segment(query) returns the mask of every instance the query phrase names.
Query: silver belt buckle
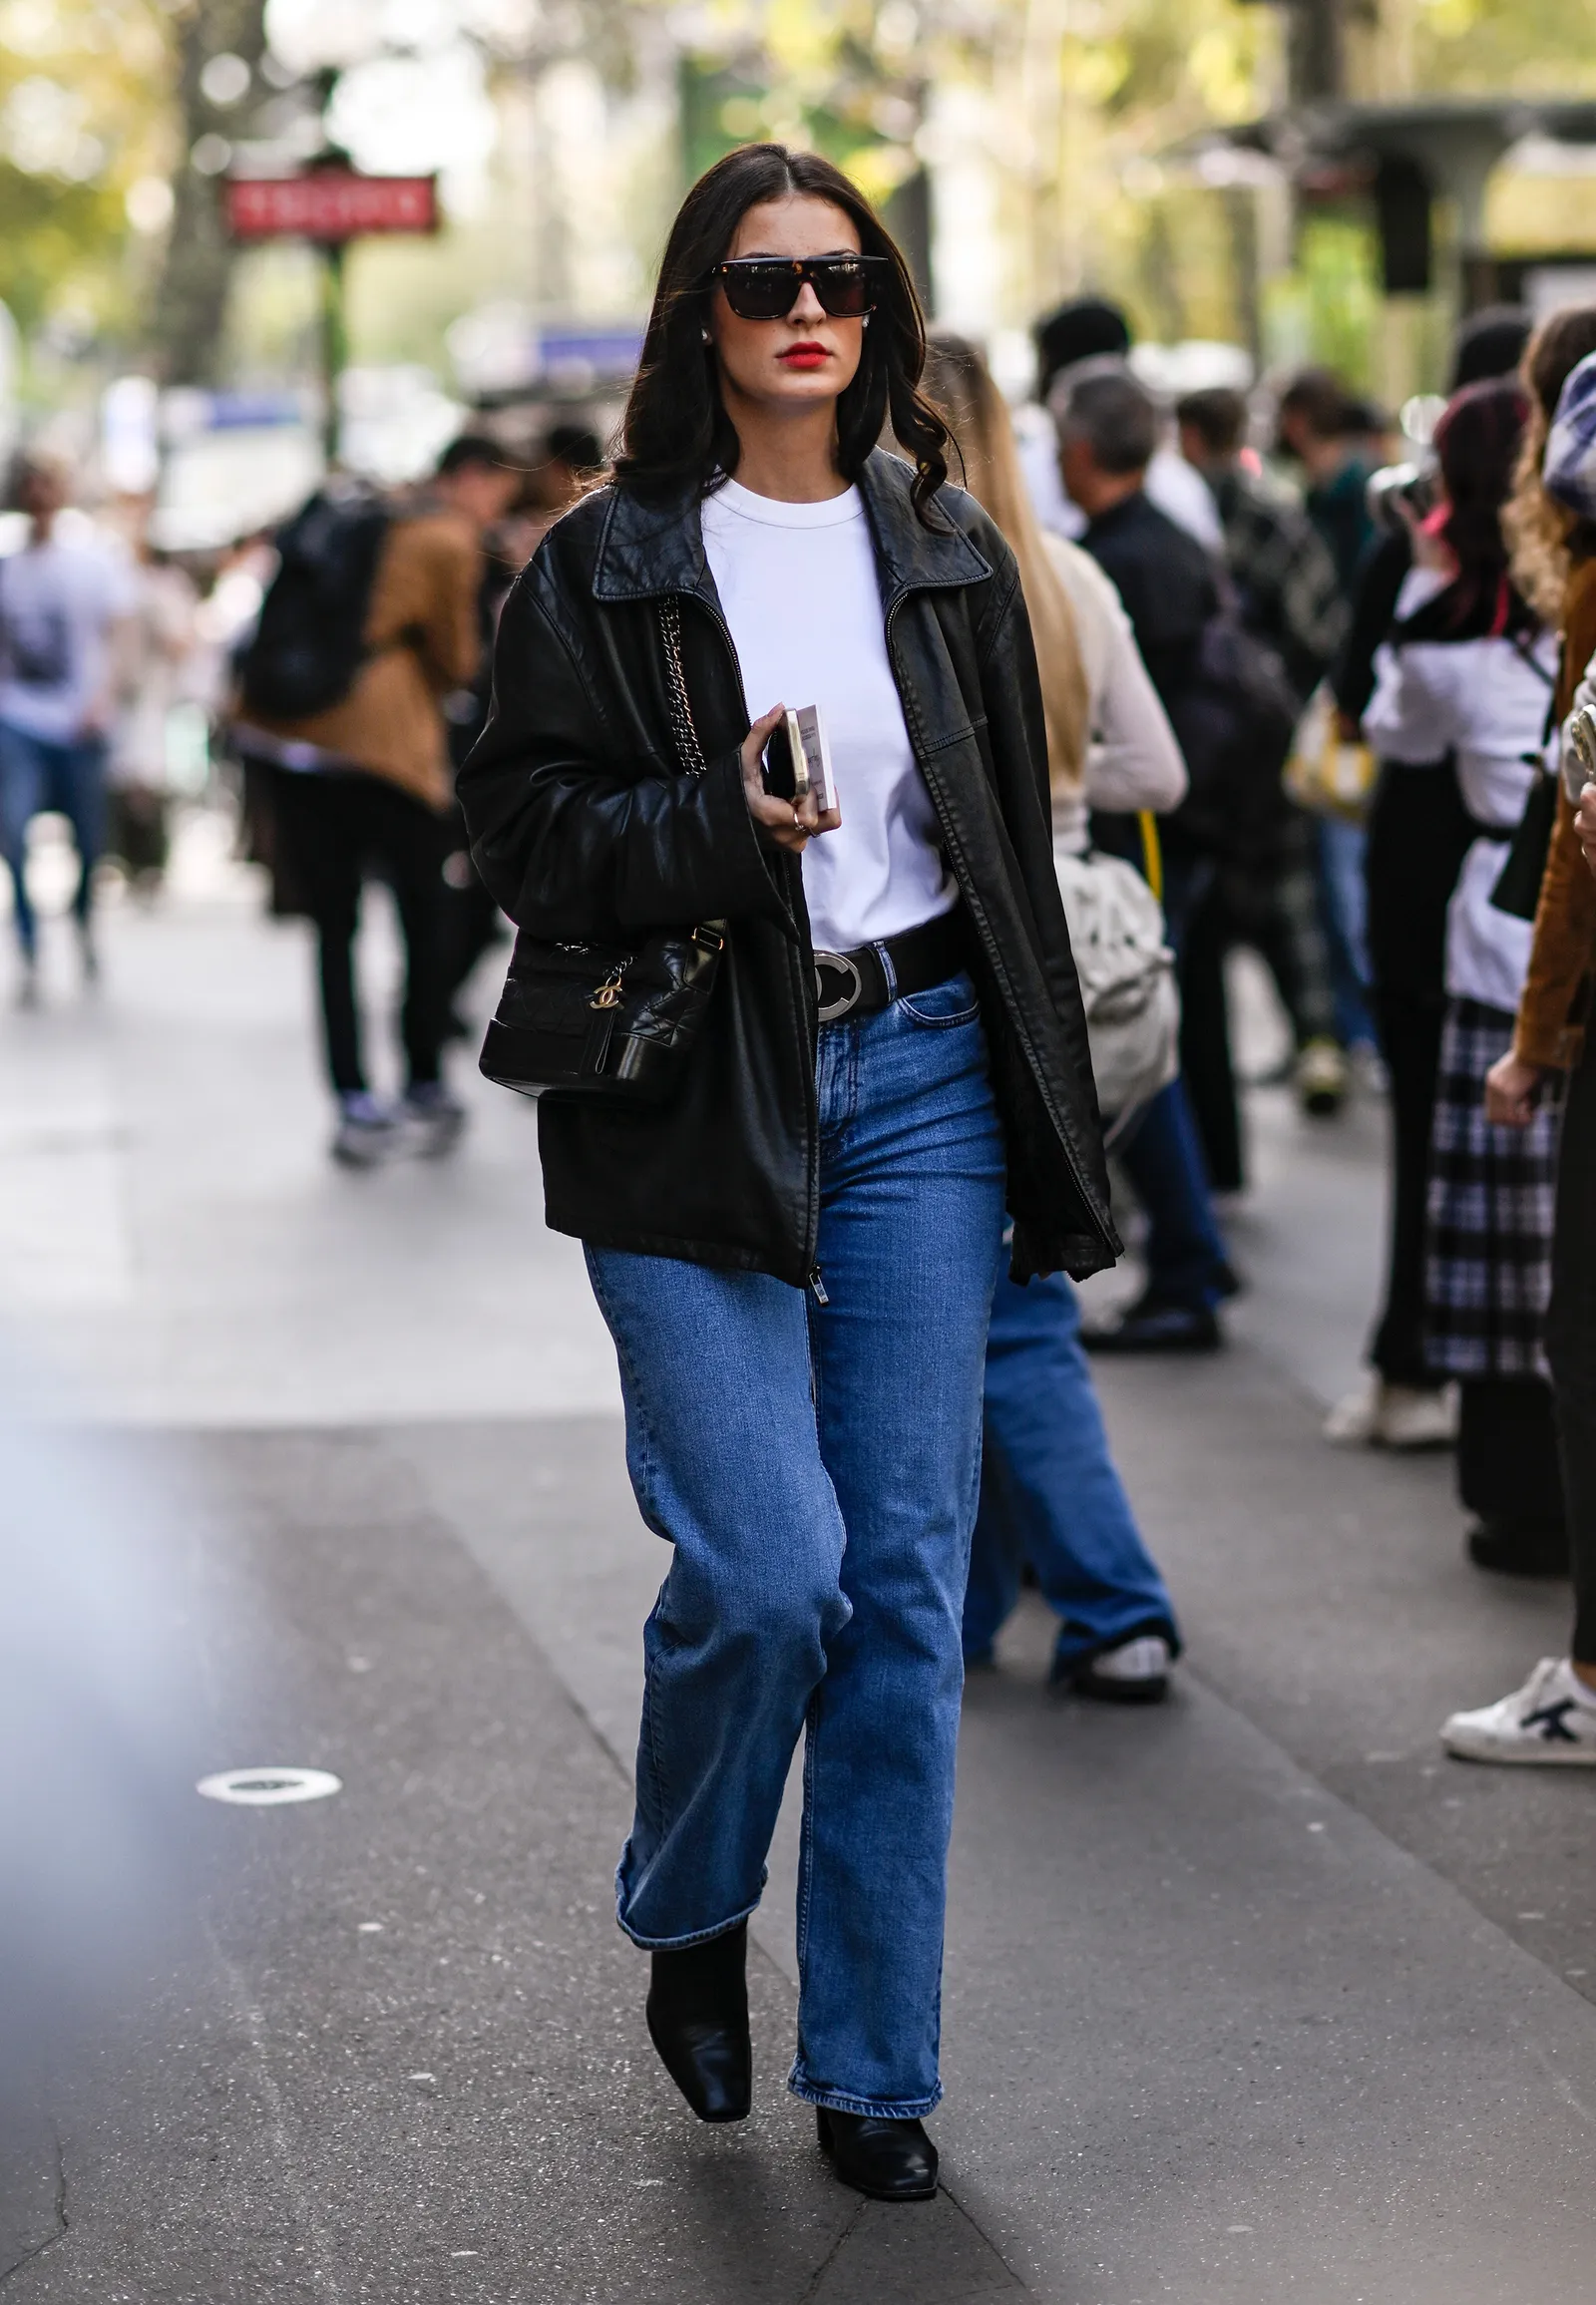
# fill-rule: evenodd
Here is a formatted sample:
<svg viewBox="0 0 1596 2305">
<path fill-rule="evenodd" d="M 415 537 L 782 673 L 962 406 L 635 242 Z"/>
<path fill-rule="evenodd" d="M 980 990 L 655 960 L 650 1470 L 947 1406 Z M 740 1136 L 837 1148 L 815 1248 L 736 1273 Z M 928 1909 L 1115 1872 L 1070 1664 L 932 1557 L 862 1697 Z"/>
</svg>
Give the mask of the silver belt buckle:
<svg viewBox="0 0 1596 2305">
<path fill-rule="evenodd" d="M 825 951 L 815 951 L 813 955 L 819 1021 L 823 1023 L 838 1020 L 851 1012 L 860 1002 L 864 990 L 862 974 L 854 960 L 846 955 Z M 845 979 L 845 988 L 840 998 L 827 999 L 822 977 L 822 970 L 834 971 Z"/>
</svg>

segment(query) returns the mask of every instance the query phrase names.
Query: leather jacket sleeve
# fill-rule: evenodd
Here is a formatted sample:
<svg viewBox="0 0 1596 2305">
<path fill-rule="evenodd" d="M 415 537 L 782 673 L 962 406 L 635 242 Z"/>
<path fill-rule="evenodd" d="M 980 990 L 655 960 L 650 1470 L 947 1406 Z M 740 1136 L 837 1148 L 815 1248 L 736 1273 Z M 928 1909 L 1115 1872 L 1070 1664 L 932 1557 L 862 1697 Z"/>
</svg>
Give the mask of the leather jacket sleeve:
<svg viewBox="0 0 1596 2305">
<path fill-rule="evenodd" d="M 712 758 L 702 776 L 686 775 L 647 754 L 627 756 L 623 738 L 605 723 L 600 681 L 585 677 L 577 653 L 538 593 L 535 565 L 509 594 L 495 644 L 492 714 L 457 778 L 474 860 L 488 889 L 513 921 L 543 938 L 597 941 L 754 914 L 786 918 L 756 829 L 748 813 L 736 749 Z"/>
</svg>

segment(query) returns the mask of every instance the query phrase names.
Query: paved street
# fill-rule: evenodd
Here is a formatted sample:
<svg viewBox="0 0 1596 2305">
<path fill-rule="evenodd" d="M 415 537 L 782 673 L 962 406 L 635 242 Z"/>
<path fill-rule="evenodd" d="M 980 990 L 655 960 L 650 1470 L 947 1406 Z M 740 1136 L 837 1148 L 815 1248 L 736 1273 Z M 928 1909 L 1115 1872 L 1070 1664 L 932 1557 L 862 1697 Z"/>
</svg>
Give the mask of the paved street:
<svg viewBox="0 0 1596 2305">
<path fill-rule="evenodd" d="M 1046 1699 L 1047 1619 L 1029 1602 L 966 1704 L 945 2003 L 944 2193 L 931 2208 L 889 2211 L 835 2185 L 784 2083 L 794 2006 L 792 1817 L 786 1819 L 752 1953 L 759 2075 L 753 2120 L 724 2133 L 695 2125 L 655 2064 L 642 2024 L 643 1963 L 614 1928 L 608 1879 L 625 1822 L 643 1619 L 664 1566 L 626 1491 L 613 1364 L 573 1245 L 541 1231 L 532 1109 L 467 1075 L 475 1126 L 455 1162 L 346 1176 L 326 1162 L 303 932 L 261 920 L 256 890 L 199 823 L 164 905 L 107 917 L 105 986 L 84 1000 L 58 931 L 42 1012 L 0 1015 L 0 1295 L 29 1409 L 95 1432 L 120 1492 L 163 1502 L 180 1614 L 202 1646 L 202 1688 L 181 1729 L 183 1781 L 243 1763 L 332 1769 L 334 1798 L 259 1810 L 191 1798 L 171 1946 L 87 2046 L 3 2114 L 0 2269 L 7 2305 L 246 2305 L 308 2298 L 375 2305 L 962 2305 L 1019 2294 L 1067 2305 L 1545 2305 L 1590 2294 L 1596 2243 L 1596 1835 L 1587 1776 L 1481 1771 L 1442 1761 L 1434 1733 L 1446 1710 L 1499 1695 L 1564 1640 L 1565 1589 L 1488 1581 L 1463 1563 L 1448 1464 L 1334 1451 L 1318 1437 L 1322 1406 L 1353 1377 L 1379 1261 L 1381 1112 L 1367 1103 L 1333 1125 L 1302 1123 L 1279 1090 L 1252 1097 L 1257 1180 L 1232 1229 L 1249 1287 L 1222 1357 L 1102 1372 L 1119 1456 L 1190 1640 L 1175 1702 L 1143 1717 Z M 366 960 L 374 986 L 394 968 L 379 910 Z"/>
</svg>

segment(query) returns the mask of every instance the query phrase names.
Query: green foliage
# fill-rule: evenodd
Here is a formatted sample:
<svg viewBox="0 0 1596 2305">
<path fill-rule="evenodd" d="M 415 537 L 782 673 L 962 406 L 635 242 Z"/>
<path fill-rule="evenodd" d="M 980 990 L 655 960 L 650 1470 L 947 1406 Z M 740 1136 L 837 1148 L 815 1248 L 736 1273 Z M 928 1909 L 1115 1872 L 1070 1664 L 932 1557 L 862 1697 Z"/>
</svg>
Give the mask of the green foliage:
<svg viewBox="0 0 1596 2305">
<path fill-rule="evenodd" d="M 131 186 L 143 178 L 164 176 L 170 164 L 170 43 L 166 16 L 153 0 L 5 0 L 0 7 L 0 292 L 27 337 L 56 315 L 71 314 L 79 338 L 96 331 L 126 332 L 134 323 L 138 268 L 128 263 L 132 233 L 124 200 Z"/>
<path fill-rule="evenodd" d="M 1400 0 L 1403 11 L 1412 17 L 1412 59 L 1415 87 L 1426 93 L 1501 95 L 1507 91 L 1573 97 L 1596 90 L 1596 49 L 1590 0 Z"/>
</svg>

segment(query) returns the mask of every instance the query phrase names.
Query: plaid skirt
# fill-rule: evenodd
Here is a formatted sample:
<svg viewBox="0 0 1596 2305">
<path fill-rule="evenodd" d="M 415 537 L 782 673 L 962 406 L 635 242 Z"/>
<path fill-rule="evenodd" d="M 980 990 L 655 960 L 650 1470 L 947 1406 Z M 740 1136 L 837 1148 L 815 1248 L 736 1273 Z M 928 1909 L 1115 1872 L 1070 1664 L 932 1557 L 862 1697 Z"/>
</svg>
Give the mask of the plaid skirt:
<svg viewBox="0 0 1596 2305">
<path fill-rule="evenodd" d="M 1488 1125 L 1483 1112 L 1485 1072 L 1512 1045 L 1513 1015 L 1467 998 L 1449 1001 L 1443 1030 L 1428 1179 L 1425 1284 L 1426 1358 L 1438 1374 L 1451 1377 L 1547 1377 L 1540 1336 L 1550 1293 L 1550 1260 L 1559 1113 L 1556 1100 L 1545 1096 L 1527 1130 Z"/>
</svg>

